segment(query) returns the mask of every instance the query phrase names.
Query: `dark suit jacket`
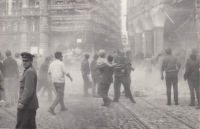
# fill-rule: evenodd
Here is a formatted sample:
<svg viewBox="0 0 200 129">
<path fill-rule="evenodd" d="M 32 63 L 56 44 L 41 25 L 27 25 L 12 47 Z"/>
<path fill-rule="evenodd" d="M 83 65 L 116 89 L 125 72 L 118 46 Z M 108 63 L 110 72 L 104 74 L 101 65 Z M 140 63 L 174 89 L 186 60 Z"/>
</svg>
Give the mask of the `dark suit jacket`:
<svg viewBox="0 0 200 129">
<path fill-rule="evenodd" d="M 97 70 L 97 65 L 96 67 L 97 61 L 95 60 L 93 60 L 90 65 L 90 69 L 92 77 L 92 78 L 97 79 L 101 78 L 100 77 L 100 76 Z"/>
<path fill-rule="evenodd" d="M 103 72 L 101 72 L 100 83 L 107 84 L 111 84 L 113 82 L 113 78 L 114 68 L 113 67 L 109 67 L 109 66 L 105 64 L 100 67 L 97 68 Z"/>
<path fill-rule="evenodd" d="M 44 62 L 41 66 L 39 70 L 39 80 L 42 80 L 47 81 L 47 78 L 49 65 L 47 62 Z"/>
<path fill-rule="evenodd" d="M 20 94 L 19 103 L 23 104 L 25 109 L 36 110 L 38 108 L 39 108 L 38 100 L 36 92 L 37 79 L 37 75 L 35 70 L 31 65 L 31 67 L 25 70 L 22 78 L 20 82 Z"/>
<path fill-rule="evenodd" d="M 200 79 L 199 76 L 199 71 L 200 63 L 199 59 L 198 59 L 194 61 L 190 59 L 188 59 L 186 63 L 186 65 L 184 77 L 185 79 L 189 79 L 198 81 Z"/>
<path fill-rule="evenodd" d="M 84 59 L 81 63 L 81 67 L 82 75 L 86 75 L 90 74 L 89 63 L 90 62 L 86 59 Z"/>
<path fill-rule="evenodd" d="M 11 57 L 9 57 L 3 61 L 3 72 L 2 70 L 3 75 L 5 78 L 18 77 L 19 75 L 19 71 L 18 66 L 16 60 Z"/>
</svg>

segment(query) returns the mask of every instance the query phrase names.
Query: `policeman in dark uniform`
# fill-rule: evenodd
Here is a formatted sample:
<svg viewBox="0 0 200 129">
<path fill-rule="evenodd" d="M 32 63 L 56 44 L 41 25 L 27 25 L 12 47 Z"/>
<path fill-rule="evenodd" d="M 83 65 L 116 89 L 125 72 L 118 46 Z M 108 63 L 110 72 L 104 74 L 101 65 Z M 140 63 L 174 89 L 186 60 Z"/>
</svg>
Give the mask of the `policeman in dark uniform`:
<svg viewBox="0 0 200 129">
<path fill-rule="evenodd" d="M 21 80 L 20 83 L 20 95 L 17 109 L 17 123 L 16 128 L 19 129 L 25 128 L 28 129 L 36 129 L 36 119 L 35 121 L 36 114 L 36 110 L 39 108 L 37 95 L 36 94 L 37 76 L 36 72 L 32 65 L 34 56 L 32 54 L 25 52 L 24 51 L 21 55 L 23 61 L 23 65 L 25 69 Z"/>
</svg>

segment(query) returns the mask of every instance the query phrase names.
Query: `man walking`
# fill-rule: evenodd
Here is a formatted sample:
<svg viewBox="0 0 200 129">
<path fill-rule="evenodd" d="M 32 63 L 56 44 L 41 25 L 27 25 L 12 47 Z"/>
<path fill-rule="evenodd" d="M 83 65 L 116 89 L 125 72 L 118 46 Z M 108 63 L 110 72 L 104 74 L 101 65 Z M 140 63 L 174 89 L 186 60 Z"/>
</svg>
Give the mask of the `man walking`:
<svg viewBox="0 0 200 129">
<path fill-rule="evenodd" d="M 71 74 L 67 73 L 66 68 L 63 62 L 62 61 L 63 57 L 61 52 L 56 52 L 55 55 L 55 61 L 53 61 L 50 65 L 48 72 L 50 74 L 51 74 L 52 79 L 52 83 L 54 84 L 57 94 L 56 98 L 51 106 L 48 111 L 53 115 L 56 115 L 54 111 L 55 108 L 59 103 L 61 107 L 61 111 L 64 111 L 68 109 L 65 106 L 64 101 L 64 97 L 65 81 L 65 76 L 67 76 L 72 82 L 73 80 L 70 75 Z"/>
<path fill-rule="evenodd" d="M 173 84 L 174 94 L 174 99 L 175 105 L 179 105 L 178 100 L 178 73 L 181 67 L 181 65 L 176 57 L 172 55 L 172 51 L 171 48 L 166 48 L 165 51 L 167 55 L 166 58 L 165 56 L 162 62 L 161 69 L 161 77 L 162 81 L 164 78 L 163 73 L 165 70 L 166 76 L 165 76 L 167 91 L 167 105 L 171 105 L 171 88 Z"/>
<path fill-rule="evenodd" d="M 47 76 L 48 76 L 48 72 L 50 60 L 50 57 L 46 57 L 45 60 L 45 62 L 41 64 L 39 71 L 39 75 L 38 84 L 37 92 L 38 92 L 43 88 L 44 93 L 43 91 L 41 94 L 43 93 L 44 94 L 46 90 L 48 94 L 48 102 L 52 102 L 52 88 L 51 84 L 49 84 Z"/>
<path fill-rule="evenodd" d="M 99 83 L 100 77 L 100 76 L 97 70 L 96 63 L 97 65 L 97 59 L 99 58 L 98 54 L 95 54 L 94 56 L 94 60 L 91 62 L 90 67 L 91 74 L 92 78 L 93 85 L 92 89 L 93 97 L 97 97 L 98 96 L 96 90 L 96 86 L 98 90 Z"/>
<path fill-rule="evenodd" d="M 34 56 L 32 54 L 25 52 L 24 51 L 21 55 L 23 61 L 23 65 L 25 69 L 23 73 L 22 80 L 21 78 L 20 85 L 20 95 L 17 109 L 17 120 L 16 129 L 36 129 L 36 121 L 35 119 L 36 115 L 36 111 L 39 107 L 38 100 L 36 93 L 37 79 L 37 75 L 35 70 L 32 65 Z"/>
<path fill-rule="evenodd" d="M 189 88 L 191 97 L 191 102 L 189 106 L 195 106 L 195 94 L 196 92 L 196 97 L 199 103 L 199 78 L 200 80 L 199 75 L 199 68 L 200 64 L 199 63 L 199 59 L 198 59 L 196 54 L 191 54 L 189 59 L 186 62 L 186 68 L 184 76 L 184 79 L 188 81 Z M 200 106 L 199 104 L 198 106 Z"/>
<path fill-rule="evenodd" d="M 89 63 L 88 58 L 89 60 L 89 54 L 85 54 L 85 58 L 81 63 L 81 69 L 84 85 L 83 87 L 84 91 L 84 95 L 85 97 L 89 96 L 88 89 L 88 88 L 90 84 L 89 85 L 90 82 L 89 77 L 90 71 L 89 67 Z"/>
<path fill-rule="evenodd" d="M 98 92 L 101 97 L 103 98 L 103 102 L 105 102 L 101 105 L 104 106 L 109 106 L 112 101 L 108 96 L 108 92 L 110 87 L 110 85 L 113 81 L 113 79 L 114 67 L 111 67 L 106 64 L 102 64 L 101 66 L 98 66 L 98 70 L 102 71 L 99 73 L 101 73 L 100 78 L 100 83 L 98 88 Z M 112 65 L 113 57 L 110 54 L 107 58 L 109 64 L 110 62 L 110 65 Z"/>
<path fill-rule="evenodd" d="M 6 99 L 6 103 L 5 107 L 13 106 L 15 105 L 14 103 L 15 99 L 14 95 L 16 88 L 16 84 L 15 86 L 16 81 L 19 76 L 19 72 L 18 67 L 16 60 L 14 60 L 11 56 L 11 51 L 7 50 L 5 53 L 5 54 L 7 57 L 8 58 L 3 61 L 3 70 L 2 72 L 5 79 L 5 91 Z"/>
</svg>

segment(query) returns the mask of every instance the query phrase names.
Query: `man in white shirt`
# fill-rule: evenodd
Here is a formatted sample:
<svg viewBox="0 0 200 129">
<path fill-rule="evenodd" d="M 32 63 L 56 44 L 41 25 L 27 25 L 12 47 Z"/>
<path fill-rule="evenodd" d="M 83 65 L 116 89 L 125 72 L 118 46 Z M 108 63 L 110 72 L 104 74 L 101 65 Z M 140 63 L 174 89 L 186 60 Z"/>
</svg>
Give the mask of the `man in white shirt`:
<svg viewBox="0 0 200 129">
<path fill-rule="evenodd" d="M 53 115 L 56 115 L 54 111 L 55 108 L 60 102 L 61 110 L 62 111 L 68 110 L 67 109 L 64 104 L 64 96 L 65 80 L 65 76 L 67 76 L 72 82 L 73 80 L 70 75 L 66 70 L 66 68 L 63 62 L 62 61 L 63 57 L 61 52 L 56 52 L 55 55 L 55 60 L 50 64 L 49 68 L 48 73 L 51 74 L 52 79 L 52 83 L 54 84 L 57 94 L 56 98 L 51 106 L 48 111 Z"/>
</svg>

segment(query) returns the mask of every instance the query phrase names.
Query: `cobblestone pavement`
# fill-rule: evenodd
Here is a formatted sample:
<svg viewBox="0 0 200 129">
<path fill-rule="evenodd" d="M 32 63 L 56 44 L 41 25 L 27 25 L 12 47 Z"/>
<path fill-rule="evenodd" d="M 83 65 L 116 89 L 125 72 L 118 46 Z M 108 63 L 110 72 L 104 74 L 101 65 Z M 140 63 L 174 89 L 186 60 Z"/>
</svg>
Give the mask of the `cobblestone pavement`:
<svg viewBox="0 0 200 129">
<path fill-rule="evenodd" d="M 65 93 L 65 103 L 68 110 L 63 112 L 59 111 L 60 107 L 58 106 L 55 111 L 57 115 L 53 116 L 49 113 L 47 111 L 51 103 L 47 102 L 47 94 L 43 97 L 39 97 L 39 101 L 40 107 L 37 111 L 37 121 L 38 129 L 135 129 L 140 129 L 139 125 L 119 107 L 117 103 L 112 103 L 108 108 L 100 106 L 102 102 L 101 98 L 83 97 L 82 78 L 79 72 L 74 71 L 70 73 L 75 81 L 71 82 L 67 79 Z M 176 120 L 171 116 L 162 111 L 155 107 L 155 106 L 163 108 L 178 117 L 196 127 L 199 127 L 200 122 L 199 117 L 200 110 L 197 110 L 193 107 L 188 107 L 190 98 L 189 90 L 186 82 L 181 81 L 179 84 L 179 105 L 177 106 L 174 105 L 170 106 L 166 106 L 166 95 L 165 82 L 160 80 L 159 75 L 157 74 L 149 80 L 144 79 L 144 74 L 140 70 L 136 70 L 136 71 L 132 73 L 132 84 L 131 88 L 133 95 L 135 91 L 142 91 L 144 97 L 135 97 L 137 104 L 132 104 L 127 98 L 126 100 L 122 94 L 120 101 L 126 108 L 130 110 L 135 114 L 150 127 L 153 129 L 190 129 L 189 127 Z M 9 128 L 14 127 L 16 121 L 0 109 L 0 128 L 8 127 Z M 14 114 L 16 114 L 16 106 L 8 109 L 10 111 Z M 113 83 L 110 89 L 109 94 L 112 99 L 113 96 Z M 151 105 L 143 100 L 144 99 L 154 105 Z M 89 90 L 90 95 L 92 90 Z M 37 95 L 40 96 L 40 93 Z M 173 94 L 172 99 L 173 101 Z"/>
</svg>

